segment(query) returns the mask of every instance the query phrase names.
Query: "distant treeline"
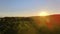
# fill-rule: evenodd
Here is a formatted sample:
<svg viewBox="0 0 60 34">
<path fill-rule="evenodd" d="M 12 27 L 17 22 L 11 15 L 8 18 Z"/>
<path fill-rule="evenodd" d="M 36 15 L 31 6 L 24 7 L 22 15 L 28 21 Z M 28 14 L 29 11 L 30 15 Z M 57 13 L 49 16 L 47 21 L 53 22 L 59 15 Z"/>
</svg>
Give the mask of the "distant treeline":
<svg viewBox="0 0 60 34">
<path fill-rule="evenodd" d="M 41 27 L 39 28 L 36 23 L 32 17 L 3 17 L 5 18 L 0 18 L 0 34 L 60 34 L 60 29 L 56 29 L 53 31 L 50 30 L 46 27 Z"/>
</svg>

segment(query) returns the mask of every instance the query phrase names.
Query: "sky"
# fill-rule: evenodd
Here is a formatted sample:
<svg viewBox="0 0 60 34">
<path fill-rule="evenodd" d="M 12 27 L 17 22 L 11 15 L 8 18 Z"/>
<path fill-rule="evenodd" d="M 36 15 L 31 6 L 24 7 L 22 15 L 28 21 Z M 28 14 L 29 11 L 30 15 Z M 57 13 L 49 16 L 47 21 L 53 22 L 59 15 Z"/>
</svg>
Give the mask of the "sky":
<svg viewBox="0 0 60 34">
<path fill-rule="evenodd" d="M 7 16 L 36 16 L 42 11 L 46 11 L 50 13 L 50 14 L 59 13 L 60 13 L 60 0 L 0 0 L 0 17 Z"/>
</svg>

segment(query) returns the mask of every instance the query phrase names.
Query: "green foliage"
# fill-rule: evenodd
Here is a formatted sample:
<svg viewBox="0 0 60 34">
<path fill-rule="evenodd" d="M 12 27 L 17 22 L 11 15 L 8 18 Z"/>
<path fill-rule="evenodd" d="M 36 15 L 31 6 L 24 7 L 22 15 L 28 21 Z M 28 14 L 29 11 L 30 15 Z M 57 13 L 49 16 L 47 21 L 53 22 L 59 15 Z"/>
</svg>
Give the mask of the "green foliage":
<svg viewBox="0 0 60 34">
<path fill-rule="evenodd" d="M 28 18 L 24 18 L 16 17 L 18 18 L 12 17 L 4 17 L 6 18 L 1 18 L 0 23 L 0 33 L 3 34 L 36 34 L 37 32 L 37 28 L 36 30 L 34 26 L 37 26 L 33 24 L 35 23 L 31 20 L 33 19 Z"/>
<path fill-rule="evenodd" d="M 31 18 L 27 17 L 7 17 L 3 18 L 0 18 L 0 34 L 60 34 L 60 28 L 55 28 L 58 26 L 55 26 L 53 31 L 52 31 L 49 29 L 47 29 L 49 28 L 44 26 L 43 28 L 42 26 L 38 28 L 37 24 L 36 23 L 33 18 L 29 17 Z"/>
</svg>

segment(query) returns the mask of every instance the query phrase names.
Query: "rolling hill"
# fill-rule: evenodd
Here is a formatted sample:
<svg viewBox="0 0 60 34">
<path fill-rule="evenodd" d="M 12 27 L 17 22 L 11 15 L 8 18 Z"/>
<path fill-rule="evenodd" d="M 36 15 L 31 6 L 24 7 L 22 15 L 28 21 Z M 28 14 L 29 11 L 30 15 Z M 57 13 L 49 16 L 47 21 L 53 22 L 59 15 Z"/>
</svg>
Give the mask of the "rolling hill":
<svg viewBox="0 0 60 34">
<path fill-rule="evenodd" d="M 0 34 L 59 34 L 60 32 L 60 14 L 53 14 L 55 15 L 45 16 L 38 16 L 26 17 L 8 17 L 0 18 Z"/>
</svg>

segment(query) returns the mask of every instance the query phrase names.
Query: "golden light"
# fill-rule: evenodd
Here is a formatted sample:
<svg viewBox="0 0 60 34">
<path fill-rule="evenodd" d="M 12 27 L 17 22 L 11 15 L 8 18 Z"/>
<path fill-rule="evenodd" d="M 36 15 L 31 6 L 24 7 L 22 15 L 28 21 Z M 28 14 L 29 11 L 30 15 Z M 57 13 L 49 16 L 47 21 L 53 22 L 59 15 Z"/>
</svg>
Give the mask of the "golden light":
<svg viewBox="0 0 60 34">
<path fill-rule="evenodd" d="M 41 11 L 39 15 L 42 16 L 49 16 L 49 13 L 45 12 L 47 11 L 42 11 L 42 13 Z"/>
</svg>

